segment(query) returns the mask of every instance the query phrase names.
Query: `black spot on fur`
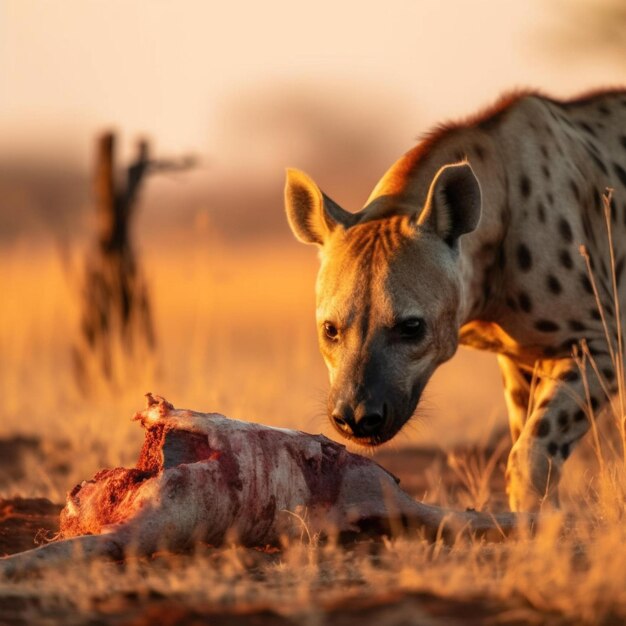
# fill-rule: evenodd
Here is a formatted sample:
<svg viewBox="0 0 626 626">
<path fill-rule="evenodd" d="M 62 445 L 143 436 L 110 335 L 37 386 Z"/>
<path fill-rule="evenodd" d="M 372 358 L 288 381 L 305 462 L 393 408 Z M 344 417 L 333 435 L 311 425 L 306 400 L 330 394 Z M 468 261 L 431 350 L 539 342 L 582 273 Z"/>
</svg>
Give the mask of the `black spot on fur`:
<svg viewBox="0 0 626 626">
<path fill-rule="evenodd" d="M 615 378 L 615 373 L 613 369 L 614 368 L 606 367 L 601 370 L 603 375 L 608 382 L 613 381 Z"/>
<path fill-rule="evenodd" d="M 590 404 L 592 408 L 594 411 L 598 409 L 599 405 L 599 402 L 597 398 L 592 396 L 590 399 Z"/>
<path fill-rule="evenodd" d="M 561 284 L 555 276 L 550 274 L 547 278 L 547 286 L 550 292 L 556 295 L 560 294 L 562 290 Z"/>
<path fill-rule="evenodd" d="M 558 450 L 558 444 L 553 441 L 548 444 L 547 449 L 548 452 L 550 456 L 554 456 L 557 454 Z"/>
<path fill-rule="evenodd" d="M 572 269 L 573 267 L 573 262 L 570 254 L 569 251 L 564 249 L 560 252 L 559 257 L 561 264 L 567 269 Z"/>
<path fill-rule="evenodd" d="M 535 328 L 542 332 L 555 332 L 559 330 L 559 325 L 555 322 L 551 320 L 544 319 L 540 319 L 535 322 Z"/>
<path fill-rule="evenodd" d="M 596 309 L 591 309 L 590 312 L 591 317 L 595 320 L 597 321 L 601 321 L 601 316 L 600 312 Z"/>
<path fill-rule="evenodd" d="M 579 203 L 580 200 L 580 193 L 579 189 L 574 180 L 570 179 L 569 183 L 573 194 L 575 198 Z"/>
<path fill-rule="evenodd" d="M 531 183 L 529 178 L 524 174 L 522 174 L 519 181 L 520 192 L 523 198 L 526 199 L 528 198 L 531 192 Z"/>
<path fill-rule="evenodd" d="M 584 410 L 580 409 L 574 414 L 574 421 L 577 422 L 587 421 L 587 416 Z"/>
<path fill-rule="evenodd" d="M 578 340 L 574 338 L 569 338 L 567 339 L 561 343 L 561 347 L 563 351 L 567 353 L 571 353 L 573 346 L 577 344 Z"/>
<path fill-rule="evenodd" d="M 511 310 L 516 311 L 518 310 L 518 306 L 516 301 L 515 300 L 515 299 L 510 296 L 507 296 L 505 300 L 505 301 L 507 305 Z"/>
<path fill-rule="evenodd" d="M 568 322 L 568 326 L 572 331 L 579 332 L 585 331 L 587 328 L 585 324 L 577 320 L 569 320 Z"/>
<path fill-rule="evenodd" d="M 605 116 L 609 116 L 611 112 L 609 108 L 607 106 L 603 104 L 599 104 L 597 108 L 598 112 L 602 115 Z"/>
<path fill-rule="evenodd" d="M 542 438 L 545 437 L 550 433 L 550 423 L 547 418 L 542 418 L 544 419 L 539 420 L 535 426 L 534 436 Z"/>
<path fill-rule="evenodd" d="M 524 312 L 529 313 L 532 311 L 532 302 L 529 296 L 526 292 L 523 291 L 519 293 L 518 298 L 519 306 Z"/>
<path fill-rule="evenodd" d="M 571 227 L 568 221 L 563 217 L 561 217 L 558 225 L 559 231 L 562 237 L 567 243 L 571 243 L 573 240 L 573 235 Z"/>
<path fill-rule="evenodd" d="M 549 155 L 546 146 L 542 144 L 540 147 L 540 150 L 543 157 L 547 159 Z"/>
<path fill-rule="evenodd" d="M 569 457 L 570 453 L 570 446 L 568 443 L 564 443 L 561 447 L 561 454 L 564 460 L 565 460 Z"/>
<path fill-rule="evenodd" d="M 548 202 L 552 207 L 554 204 L 554 196 L 552 192 L 547 192 L 546 197 Z"/>
<path fill-rule="evenodd" d="M 594 293 L 593 288 L 590 280 L 587 274 L 581 274 L 580 277 L 580 281 L 585 291 L 586 291 L 591 295 L 595 294 Z"/>
<path fill-rule="evenodd" d="M 601 212 L 602 204 L 602 195 L 603 194 L 598 191 L 597 192 L 593 194 L 594 203 L 594 207 L 595 211 L 599 214 Z"/>
<path fill-rule="evenodd" d="M 594 358 L 602 357 L 609 357 L 611 356 L 608 350 L 601 348 L 593 347 L 589 349 Z"/>
<path fill-rule="evenodd" d="M 530 270 L 532 266 L 532 257 L 529 249 L 524 243 L 518 245 L 517 252 L 517 257 L 519 266 L 522 271 L 526 272 Z"/>
<path fill-rule="evenodd" d="M 622 135 L 620 138 L 620 141 L 622 146 L 626 151 L 626 135 Z"/>
<path fill-rule="evenodd" d="M 588 123 L 584 122 L 578 122 L 579 127 L 587 132 L 592 135 L 595 136 L 596 134 L 594 130 Z"/>
<path fill-rule="evenodd" d="M 545 164 L 541 167 L 543 175 L 547 179 L 545 180 L 550 180 L 551 176 L 550 171 L 546 165 Z"/>
<path fill-rule="evenodd" d="M 626 186 L 626 170 L 617 163 L 613 162 L 613 168 L 620 181 L 625 188 Z"/>
</svg>

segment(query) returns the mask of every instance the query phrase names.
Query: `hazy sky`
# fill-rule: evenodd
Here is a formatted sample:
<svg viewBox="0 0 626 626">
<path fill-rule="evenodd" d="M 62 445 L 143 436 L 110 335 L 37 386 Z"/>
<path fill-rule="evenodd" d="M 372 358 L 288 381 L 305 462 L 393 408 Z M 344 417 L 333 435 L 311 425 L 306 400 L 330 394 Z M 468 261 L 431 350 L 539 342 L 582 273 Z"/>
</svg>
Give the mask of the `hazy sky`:
<svg viewBox="0 0 626 626">
<path fill-rule="evenodd" d="M 373 136 L 381 136 L 391 152 L 408 148 L 416 135 L 436 121 L 463 114 L 494 99 L 504 89 L 533 85 L 562 96 L 595 86 L 626 83 L 626 66 L 555 44 L 560 25 L 576 18 L 553 0 L 387 0 L 383 2 L 348 0 L 230 2 L 149 0 L 0 0 L 0 154 L 51 153 L 83 162 L 90 158 L 91 140 L 96 129 L 113 124 L 132 137 L 142 131 L 154 137 L 161 151 L 172 153 L 195 151 L 213 163 L 212 174 L 261 176 L 301 159 L 308 140 L 297 108 L 335 110 Z"/>
</svg>

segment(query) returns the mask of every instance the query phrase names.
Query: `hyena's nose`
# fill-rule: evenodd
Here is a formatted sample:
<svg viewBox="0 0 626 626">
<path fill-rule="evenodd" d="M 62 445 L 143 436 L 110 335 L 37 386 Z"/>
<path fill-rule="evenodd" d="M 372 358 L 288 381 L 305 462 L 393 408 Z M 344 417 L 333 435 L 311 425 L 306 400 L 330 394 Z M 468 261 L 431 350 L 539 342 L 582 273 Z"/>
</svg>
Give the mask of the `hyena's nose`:
<svg viewBox="0 0 626 626">
<path fill-rule="evenodd" d="M 350 406 L 343 404 L 339 404 L 332 413 L 331 418 L 338 430 L 347 436 L 362 437 L 371 437 L 380 433 L 385 424 L 385 406 L 378 410 L 363 410 L 355 412 Z"/>
</svg>

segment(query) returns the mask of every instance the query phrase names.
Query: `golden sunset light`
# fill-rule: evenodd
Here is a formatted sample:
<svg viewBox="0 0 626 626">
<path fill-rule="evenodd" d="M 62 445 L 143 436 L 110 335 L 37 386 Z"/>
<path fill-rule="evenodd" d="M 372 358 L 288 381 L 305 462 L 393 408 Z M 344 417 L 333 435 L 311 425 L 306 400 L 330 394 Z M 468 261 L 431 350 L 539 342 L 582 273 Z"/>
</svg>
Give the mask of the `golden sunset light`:
<svg viewBox="0 0 626 626">
<path fill-rule="evenodd" d="M 0 396 L 0 624 L 456 624 L 516 623 L 619 624 L 625 620 L 626 421 L 622 331 L 626 289 L 626 13 L 619 0 L 447 0 L 226 3 L 160 0 L 0 0 Z"/>
</svg>

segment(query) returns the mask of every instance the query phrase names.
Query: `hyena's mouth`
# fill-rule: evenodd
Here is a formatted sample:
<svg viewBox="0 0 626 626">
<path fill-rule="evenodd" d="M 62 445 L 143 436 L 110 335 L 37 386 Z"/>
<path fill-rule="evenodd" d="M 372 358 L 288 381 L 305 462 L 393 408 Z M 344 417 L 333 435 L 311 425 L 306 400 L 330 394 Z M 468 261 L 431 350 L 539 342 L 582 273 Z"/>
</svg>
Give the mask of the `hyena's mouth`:
<svg viewBox="0 0 626 626">
<path fill-rule="evenodd" d="M 393 439 L 405 426 L 413 417 L 417 409 L 425 385 L 419 382 L 414 388 L 410 396 L 401 403 L 401 409 L 395 411 L 391 409 L 386 417 L 385 427 L 373 436 L 367 437 L 354 437 L 353 441 L 363 446 L 370 447 L 377 447 Z"/>
<path fill-rule="evenodd" d="M 388 435 L 378 435 L 374 437 L 352 437 L 350 440 L 355 443 L 362 447 L 371 448 L 378 447 L 388 442 L 394 437 L 397 432 L 395 432 Z"/>
<path fill-rule="evenodd" d="M 413 411 L 411 411 L 406 419 L 388 418 L 384 427 L 379 431 L 373 434 L 367 435 L 363 435 L 348 431 L 339 427 L 334 419 L 330 420 L 337 432 L 345 439 L 362 447 L 371 448 L 380 446 L 394 438 L 402 429 L 409 420 L 412 415 Z"/>
<path fill-rule="evenodd" d="M 349 406 L 339 404 L 329 415 L 329 420 L 341 437 L 360 446 L 370 448 L 377 447 L 393 439 L 413 417 L 422 394 L 424 384 L 418 383 L 414 387 L 409 395 L 389 392 L 385 395 L 386 401 L 381 404 L 381 409 L 355 419 L 354 410 Z"/>
<path fill-rule="evenodd" d="M 397 425 L 391 424 L 381 432 L 374 435 L 367 436 L 347 435 L 345 433 L 341 433 L 343 437 L 353 443 L 355 443 L 362 447 L 371 448 L 379 447 L 392 439 L 398 434 L 405 424 L 407 422 L 403 422 Z"/>
</svg>

